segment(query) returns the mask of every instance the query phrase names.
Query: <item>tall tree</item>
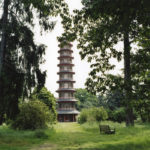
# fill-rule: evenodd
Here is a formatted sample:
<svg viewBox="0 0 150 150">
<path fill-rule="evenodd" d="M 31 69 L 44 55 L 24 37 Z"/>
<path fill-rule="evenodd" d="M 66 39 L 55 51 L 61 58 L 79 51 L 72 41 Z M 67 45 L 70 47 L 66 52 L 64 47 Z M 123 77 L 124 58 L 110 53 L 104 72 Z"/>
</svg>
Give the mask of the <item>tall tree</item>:
<svg viewBox="0 0 150 150">
<path fill-rule="evenodd" d="M 11 0 L 5 0 L 4 3 L 3 9 L 2 24 L 2 35 L 0 47 L 0 78 L 2 74 L 3 59 L 3 55 L 5 50 L 5 48 L 6 35 L 7 23 L 8 12 L 8 8 L 10 1 Z"/>
<path fill-rule="evenodd" d="M 43 54 L 44 56 L 46 46 L 42 44 L 40 45 L 35 43 L 33 30 L 34 28 L 35 18 L 41 28 L 41 33 L 44 31 L 49 31 L 53 29 L 55 22 L 52 22 L 50 16 L 56 16 L 61 13 L 65 13 L 67 6 L 64 1 L 58 0 L 51 1 L 47 0 L 37 0 L 39 1 L 33 0 L 4 0 L 0 2 L 0 3 L 4 5 L 3 15 L 1 20 L 0 18 L 0 33 L 2 33 L 2 37 L 0 37 L 1 42 L 0 53 L 0 62 L 2 70 L 0 70 L 2 74 L 1 73 L 0 80 L 0 122 L 1 124 L 6 113 L 8 118 L 13 119 L 18 112 L 18 106 L 19 98 L 29 96 L 33 87 L 38 86 L 39 90 L 44 85 L 46 72 L 42 72 L 40 69 L 40 64 L 44 63 Z"/>
<path fill-rule="evenodd" d="M 150 83 L 150 39 L 149 41 L 150 34 L 150 30 L 149 28 L 145 28 L 145 29 L 141 34 L 143 35 L 138 37 L 139 45 L 140 48 L 135 51 L 131 56 L 132 63 L 131 64 L 131 74 L 133 81 L 133 97 L 135 100 L 135 108 L 141 117 L 142 121 L 150 121 L 150 91 L 149 87 Z"/>
<path fill-rule="evenodd" d="M 132 43 L 136 43 L 136 40 L 145 26 L 149 26 L 150 17 L 147 15 L 150 9 L 148 0 L 101 0 L 93 0 L 95 1 L 87 0 L 82 0 L 83 7 L 82 10 L 74 10 L 74 16 L 70 16 L 73 20 L 73 22 L 65 16 L 63 16 L 65 32 L 59 40 L 63 40 L 65 39 L 72 40 L 77 39 L 78 43 L 78 48 L 81 49 L 80 53 L 83 60 L 86 56 L 89 62 L 92 62 L 91 68 L 93 68 L 91 72 L 90 71 L 90 76 L 86 83 L 88 89 L 92 92 L 104 92 L 111 88 L 115 88 L 115 86 L 123 90 L 124 90 L 124 103 L 126 107 L 126 126 L 134 125 L 134 121 L 132 105 L 132 92 L 131 65 L 131 57 Z M 123 58 L 124 62 L 124 80 L 123 84 L 120 76 L 116 77 L 108 73 L 109 71 L 114 69 L 115 65 L 111 64 L 109 60 L 112 58 L 116 59 L 119 63 Z M 123 42 L 123 49 L 116 49 L 115 47 L 119 42 Z M 70 22 L 66 24 L 67 20 Z"/>
</svg>

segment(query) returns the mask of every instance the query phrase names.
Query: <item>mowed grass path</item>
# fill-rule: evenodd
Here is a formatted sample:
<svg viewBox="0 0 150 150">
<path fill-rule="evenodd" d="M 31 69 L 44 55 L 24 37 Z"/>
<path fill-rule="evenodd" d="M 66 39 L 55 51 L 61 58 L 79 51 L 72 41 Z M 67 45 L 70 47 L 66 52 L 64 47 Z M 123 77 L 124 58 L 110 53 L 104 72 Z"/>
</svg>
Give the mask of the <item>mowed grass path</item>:
<svg viewBox="0 0 150 150">
<path fill-rule="evenodd" d="M 108 122 L 106 123 L 112 125 L 110 126 L 115 126 L 116 130 L 116 134 L 114 135 L 108 135 L 100 134 L 99 131 L 98 124 L 88 124 L 80 125 L 76 123 L 59 123 L 55 126 L 55 130 L 51 134 L 49 140 L 44 144 L 34 148 L 31 150 L 150 150 L 150 125 L 135 125 L 135 127 L 126 128 L 124 124 L 112 123 Z"/>
</svg>

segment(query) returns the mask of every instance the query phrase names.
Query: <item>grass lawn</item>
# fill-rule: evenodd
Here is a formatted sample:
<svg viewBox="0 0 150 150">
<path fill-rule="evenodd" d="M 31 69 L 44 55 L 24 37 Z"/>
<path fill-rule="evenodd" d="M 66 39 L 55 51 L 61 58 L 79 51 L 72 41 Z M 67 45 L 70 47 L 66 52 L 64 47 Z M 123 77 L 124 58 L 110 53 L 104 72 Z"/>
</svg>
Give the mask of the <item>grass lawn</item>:
<svg viewBox="0 0 150 150">
<path fill-rule="evenodd" d="M 82 150 L 150 150 L 150 125 L 148 124 L 143 125 L 141 124 L 135 125 L 135 127 L 132 127 L 126 128 L 124 124 L 113 123 L 109 122 L 103 122 L 104 124 L 108 124 L 115 127 L 116 129 L 116 134 L 114 135 L 103 135 L 99 133 L 99 131 L 98 124 L 88 124 L 80 125 L 76 123 L 60 123 L 55 126 L 56 132 L 56 133 L 51 135 L 51 137 L 49 141 L 49 143 L 54 144 L 53 150 Z"/>
<path fill-rule="evenodd" d="M 121 124 L 109 122 L 103 122 L 103 124 L 108 124 L 116 128 L 116 134 L 114 135 L 103 135 L 99 133 L 99 131 L 98 124 L 95 123 L 91 124 L 85 123 L 87 124 L 80 125 L 76 123 L 59 123 L 55 125 L 54 129 L 49 129 L 45 130 L 46 134 L 49 136 L 48 139 L 44 139 L 35 137 L 35 132 L 37 131 L 16 131 L 12 130 L 7 127 L 3 126 L 0 127 L 0 150 L 150 150 L 150 124 L 136 124 L 135 127 L 126 128 L 124 124 Z"/>
<path fill-rule="evenodd" d="M 35 136 L 35 133 L 38 131 L 16 131 L 11 129 L 6 126 L 0 126 L 0 150 L 26 150 L 32 148 L 30 147 L 41 143 L 45 141 L 43 140 L 47 140 L 46 139 L 38 138 Z"/>
</svg>

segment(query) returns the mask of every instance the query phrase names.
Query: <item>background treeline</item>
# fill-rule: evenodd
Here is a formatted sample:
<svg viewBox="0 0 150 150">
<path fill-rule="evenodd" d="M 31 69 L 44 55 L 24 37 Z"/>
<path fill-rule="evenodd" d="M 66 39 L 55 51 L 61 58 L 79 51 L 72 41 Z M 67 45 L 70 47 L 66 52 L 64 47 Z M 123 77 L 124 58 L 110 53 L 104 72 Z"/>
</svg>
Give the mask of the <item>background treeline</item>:
<svg viewBox="0 0 150 150">
<path fill-rule="evenodd" d="M 126 118 L 126 114 L 123 102 L 123 92 L 121 91 L 112 91 L 108 92 L 105 96 L 97 96 L 90 93 L 85 89 L 76 89 L 75 98 L 78 100 L 77 105 L 76 104 L 78 110 L 81 111 L 80 117 L 79 118 L 79 122 L 82 123 L 86 122 L 87 121 L 96 121 L 109 120 L 121 123 L 121 122 L 125 122 Z M 148 104 L 149 101 L 147 99 L 147 106 L 145 105 L 145 101 L 138 100 L 133 109 L 134 109 L 134 120 L 140 120 L 144 122 L 149 122 L 150 118 L 149 111 L 150 106 Z M 101 119 L 97 119 L 96 114 L 98 116 L 99 114 L 102 118 Z"/>
</svg>

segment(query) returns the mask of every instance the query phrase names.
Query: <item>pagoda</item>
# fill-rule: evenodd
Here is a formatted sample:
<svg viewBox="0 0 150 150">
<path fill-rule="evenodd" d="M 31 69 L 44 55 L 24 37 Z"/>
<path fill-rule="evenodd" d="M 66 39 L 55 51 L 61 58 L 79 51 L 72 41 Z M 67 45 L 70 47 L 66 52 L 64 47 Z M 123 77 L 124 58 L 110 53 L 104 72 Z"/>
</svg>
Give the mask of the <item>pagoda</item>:
<svg viewBox="0 0 150 150">
<path fill-rule="evenodd" d="M 59 68 L 59 72 L 57 73 L 59 76 L 59 81 L 56 82 L 59 84 L 59 88 L 57 91 L 59 98 L 57 99 L 58 107 L 57 111 L 58 115 L 58 121 L 61 122 L 75 122 L 76 120 L 76 116 L 80 113 L 76 110 L 75 105 L 75 103 L 78 101 L 74 98 L 75 88 L 74 90 L 74 85 L 75 81 L 73 80 L 73 76 L 75 73 L 72 68 L 73 68 L 74 64 L 73 65 L 72 61 L 74 57 L 72 56 L 73 50 L 71 49 L 72 45 L 73 44 L 67 43 L 63 45 L 59 44 L 60 50 L 58 51 L 59 55 L 59 58 L 58 56 L 59 62 L 58 66 Z"/>
</svg>

